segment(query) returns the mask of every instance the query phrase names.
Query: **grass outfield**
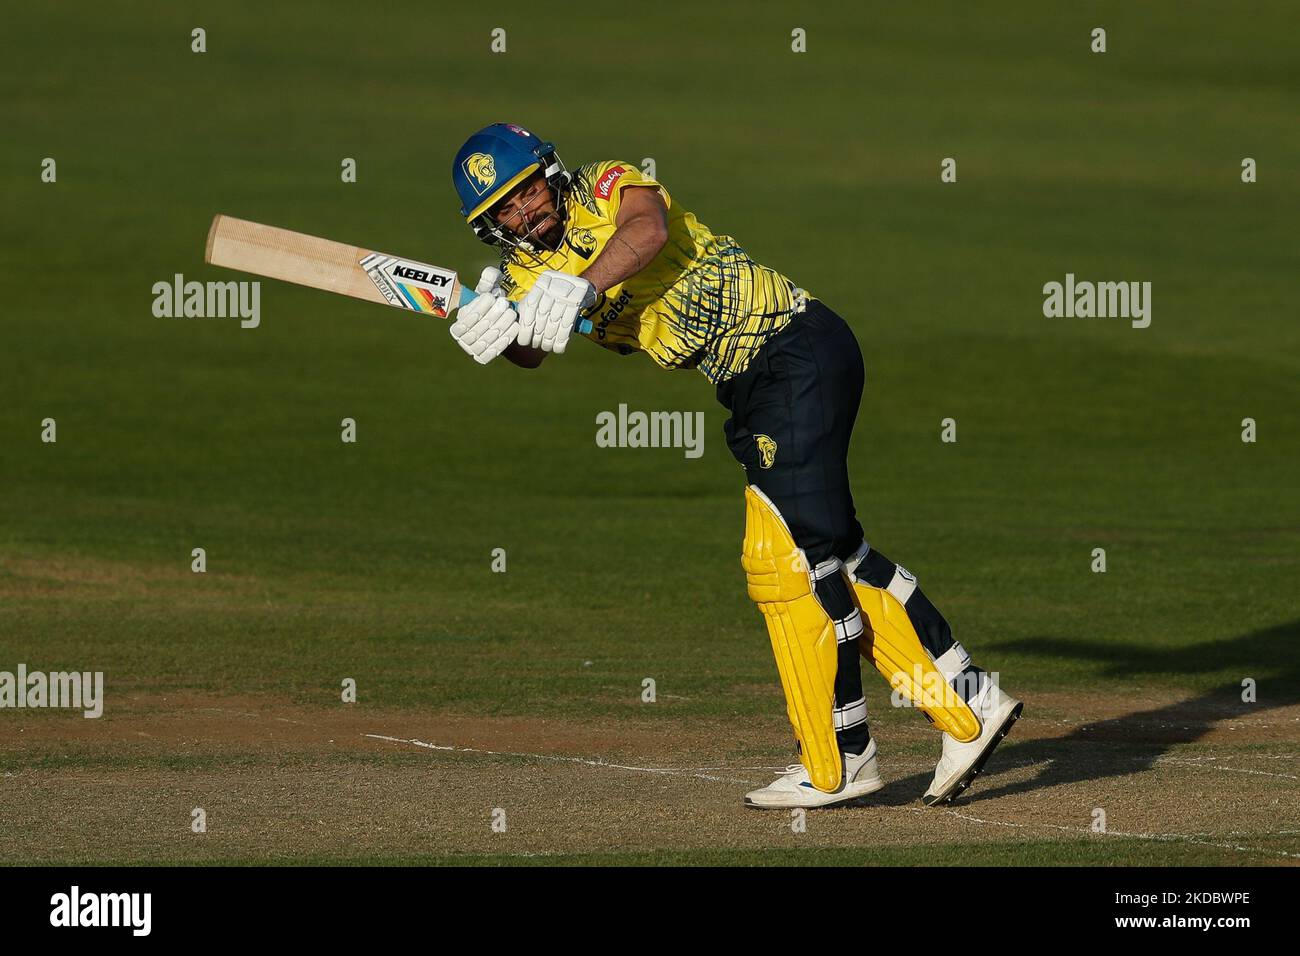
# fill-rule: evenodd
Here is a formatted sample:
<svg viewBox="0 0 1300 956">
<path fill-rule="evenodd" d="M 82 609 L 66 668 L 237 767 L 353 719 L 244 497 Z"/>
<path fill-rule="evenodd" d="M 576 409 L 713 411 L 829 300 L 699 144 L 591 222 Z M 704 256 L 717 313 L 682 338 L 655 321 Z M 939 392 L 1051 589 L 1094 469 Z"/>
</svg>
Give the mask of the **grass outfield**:
<svg viewBox="0 0 1300 956">
<path fill-rule="evenodd" d="M 0 841 L 0 862 L 922 863 L 1214 864 L 1300 860 L 1294 832 L 1300 764 L 1300 504 L 1295 493 L 1300 377 L 1294 251 L 1300 157 L 1291 5 L 1259 2 L 1238 14 L 1209 3 L 1101 4 L 1045 14 L 1039 4 L 822 12 L 757 2 L 742 19 L 683 3 L 555 19 L 519 3 L 484 13 L 413 6 L 360 17 L 352 6 L 159 4 L 152 12 L 73 3 L 12 10 L 0 94 L 0 278 L 0 670 L 104 670 L 105 718 L 0 710 L 0 832 L 22 820 L 23 839 Z M 557 143 L 566 162 L 651 158 L 673 198 L 827 301 L 855 327 L 867 359 L 868 387 L 851 456 L 860 516 L 874 545 L 915 572 L 976 658 L 1028 704 L 1027 716 L 971 793 L 968 822 L 914 812 L 936 742 L 914 714 L 892 711 L 880 686 L 869 692 L 887 779 L 906 777 L 883 809 L 840 812 L 805 846 L 740 812 L 740 793 L 790 757 L 774 665 L 740 570 L 741 476 L 721 436 L 724 414 L 703 377 L 578 344 L 536 372 L 469 362 L 442 327 L 347 298 L 265 281 L 261 326 L 151 315 L 155 281 L 239 278 L 201 263 L 207 225 L 217 211 L 457 267 L 471 278 L 492 256 L 459 221 L 447 166 L 466 134 L 498 119 L 521 122 Z M 595 447 L 596 414 L 619 407 L 706 412 L 705 454 Z M 1153 282 L 1152 324 L 1043 317 L 1041 286 L 1065 278 Z M 663 797 L 682 826 L 655 827 L 657 788 L 545 763 L 556 754 L 654 767 L 728 765 L 731 783 L 676 777 Z M 353 824 L 412 798 L 467 787 L 464 814 L 415 819 L 410 843 Z M 464 835 L 482 807 L 519 805 L 552 821 L 498 849 Z M 231 801 L 201 848 L 157 825 L 123 835 L 144 814 L 176 813 L 182 835 L 195 800 Z M 294 814 L 269 787 L 232 795 L 258 776 L 302 789 L 333 833 L 273 835 Z M 1087 836 L 1091 810 L 1112 802 L 1141 815 L 1109 840 Z M 398 752 L 365 733 L 424 739 L 475 753 Z M 563 834 L 572 813 L 591 813 L 625 838 L 621 850 L 584 826 Z M 351 801 L 327 790 L 378 765 L 384 771 Z M 257 728 L 274 720 L 303 725 L 285 745 Z M 1106 26 L 1110 52 L 1090 54 L 1088 32 Z M 358 681 L 359 704 L 337 703 L 344 677 Z M 942 158 L 958 159 L 958 183 L 939 184 Z M 508 53 L 489 53 L 489 30 L 508 30 Z M 792 27 L 808 30 L 808 53 L 789 53 Z M 1259 183 L 1239 182 L 1245 156 L 1259 161 Z M 357 444 L 338 440 L 342 417 L 358 421 Z M 207 549 L 208 573 L 189 572 L 193 547 Z M 343 157 L 357 159 L 358 182 L 338 181 Z M 193 27 L 206 28 L 208 53 L 189 52 Z M 639 702 L 643 678 L 657 680 L 658 703 Z M 957 419 L 957 444 L 938 441 L 945 417 Z M 42 419 L 57 419 L 58 443 L 40 442 Z M 57 183 L 40 182 L 42 158 L 57 160 Z M 1258 682 L 1258 703 L 1240 703 L 1243 679 Z M 492 549 L 507 550 L 508 572 L 491 573 Z M 1244 417 L 1258 422 L 1258 442 L 1240 441 Z M 1089 570 L 1096 547 L 1107 549 L 1107 573 Z"/>
</svg>

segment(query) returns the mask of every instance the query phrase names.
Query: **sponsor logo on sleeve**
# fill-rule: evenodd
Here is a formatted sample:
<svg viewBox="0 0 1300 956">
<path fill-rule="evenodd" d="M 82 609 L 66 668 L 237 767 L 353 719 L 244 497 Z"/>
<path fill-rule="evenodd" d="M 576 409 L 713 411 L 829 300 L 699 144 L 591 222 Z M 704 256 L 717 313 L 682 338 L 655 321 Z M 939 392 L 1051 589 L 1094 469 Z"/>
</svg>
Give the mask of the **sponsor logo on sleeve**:
<svg viewBox="0 0 1300 956">
<path fill-rule="evenodd" d="M 615 166 L 606 172 L 598 181 L 595 190 L 596 195 L 600 198 L 608 200 L 615 184 L 628 169 L 623 166 Z"/>
</svg>

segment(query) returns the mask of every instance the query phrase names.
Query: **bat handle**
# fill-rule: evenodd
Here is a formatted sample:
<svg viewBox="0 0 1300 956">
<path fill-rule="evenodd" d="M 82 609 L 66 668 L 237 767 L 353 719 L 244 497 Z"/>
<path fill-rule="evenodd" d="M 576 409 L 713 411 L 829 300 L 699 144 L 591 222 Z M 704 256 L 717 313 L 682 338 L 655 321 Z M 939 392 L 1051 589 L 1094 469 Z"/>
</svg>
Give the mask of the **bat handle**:
<svg viewBox="0 0 1300 956">
<path fill-rule="evenodd" d="M 478 296 L 476 292 L 461 284 L 460 291 L 460 298 L 457 308 L 462 308 Z M 591 319 L 579 317 L 574 326 L 574 331 L 581 334 L 585 334 L 590 333 L 593 327 Z M 512 308 L 516 306 L 511 302 Z"/>
</svg>

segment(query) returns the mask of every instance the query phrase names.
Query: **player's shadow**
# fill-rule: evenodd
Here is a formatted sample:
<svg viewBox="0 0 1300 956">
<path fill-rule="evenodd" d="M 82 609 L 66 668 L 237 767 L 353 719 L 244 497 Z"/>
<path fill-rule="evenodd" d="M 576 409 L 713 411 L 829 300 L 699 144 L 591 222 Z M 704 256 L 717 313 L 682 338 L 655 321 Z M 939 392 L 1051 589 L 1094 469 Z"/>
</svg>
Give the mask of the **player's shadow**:
<svg viewBox="0 0 1300 956">
<path fill-rule="evenodd" d="M 1096 663 L 1102 675 L 1119 679 L 1122 687 L 1133 687 L 1132 678 L 1147 674 L 1225 674 L 1224 685 L 1186 700 L 1082 725 L 1064 736 L 1015 742 L 1016 730 L 999 747 L 976 783 L 958 803 L 1028 792 L 1063 784 L 1122 776 L 1149 769 L 1174 746 L 1202 740 L 1220 721 L 1258 714 L 1300 702 L 1300 624 L 1299 620 L 1235 637 L 1168 651 L 1059 638 L 1031 638 L 998 645 L 1022 654 Z M 892 782 L 881 794 L 888 805 L 913 803 L 916 793 L 924 790 L 933 774 L 928 772 Z M 997 778 L 1012 769 L 1038 768 L 1031 779 L 997 785 Z M 1256 703 L 1243 702 L 1243 679 L 1255 680 Z M 1087 690 L 1081 687 L 1076 696 L 1086 708 Z M 1025 700 L 1028 714 L 1034 713 L 1032 694 Z"/>
</svg>

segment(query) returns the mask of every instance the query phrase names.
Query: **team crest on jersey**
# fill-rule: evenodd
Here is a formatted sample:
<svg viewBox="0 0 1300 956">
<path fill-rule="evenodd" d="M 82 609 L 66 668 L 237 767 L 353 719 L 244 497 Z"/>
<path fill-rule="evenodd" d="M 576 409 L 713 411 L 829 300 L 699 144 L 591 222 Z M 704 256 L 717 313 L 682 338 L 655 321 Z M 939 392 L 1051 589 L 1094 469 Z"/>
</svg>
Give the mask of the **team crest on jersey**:
<svg viewBox="0 0 1300 956">
<path fill-rule="evenodd" d="M 483 195 L 494 183 L 497 177 L 493 159 L 489 154 L 478 152 L 467 157 L 463 164 L 464 172 L 479 196 Z"/>
<path fill-rule="evenodd" d="M 767 435 L 757 434 L 754 437 L 759 452 L 760 460 L 760 467 L 763 469 L 769 469 L 773 466 L 778 446 L 776 442 Z"/>
<path fill-rule="evenodd" d="M 584 259 L 589 259 L 596 247 L 597 241 L 594 235 L 589 229 L 583 228 L 572 229 L 566 239 L 567 244 L 580 256 Z"/>
</svg>

